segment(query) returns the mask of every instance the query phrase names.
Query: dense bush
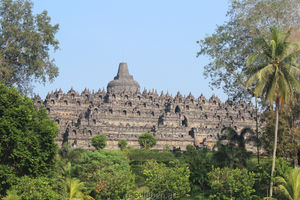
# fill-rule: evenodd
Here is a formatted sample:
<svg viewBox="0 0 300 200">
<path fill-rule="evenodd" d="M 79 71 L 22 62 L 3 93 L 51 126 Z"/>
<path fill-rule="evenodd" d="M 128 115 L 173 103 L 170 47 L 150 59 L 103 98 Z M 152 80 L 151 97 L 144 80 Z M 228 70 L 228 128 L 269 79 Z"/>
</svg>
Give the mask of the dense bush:
<svg viewBox="0 0 300 200">
<path fill-rule="evenodd" d="M 212 153 L 205 149 L 199 151 L 194 148 L 190 147 L 187 147 L 187 152 L 186 150 L 183 154 L 183 159 L 185 163 L 187 163 L 191 173 L 190 176 L 190 181 L 193 186 L 194 189 L 197 189 L 197 187 L 203 190 L 203 189 L 207 189 L 208 185 L 208 174 L 212 169 L 213 162 L 212 161 Z"/>
<path fill-rule="evenodd" d="M 141 147 L 147 150 L 154 146 L 156 143 L 157 142 L 155 138 L 151 133 L 147 132 L 146 132 L 142 134 L 141 134 L 138 139 L 138 141 Z"/>
<path fill-rule="evenodd" d="M 27 176 L 24 176 L 18 180 L 16 184 L 12 186 L 9 193 L 15 193 L 20 199 L 25 200 L 59 200 L 63 199 L 64 189 L 57 186 L 60 185 L 53 179 L 46 178 L 42 177 L 35 178 L 31 178 Z"/>
<path fill-rule="evenodd" d="M 256 191 L 256 194 L 261 197 L 263 197 L 267 196 L 267 192 L 269 188 L 270 184 L 270 178 L 271 180 L 270 173 L 272 165 L 272 159 L 262 159 L 259 165 L 257 164 L 248 167 L 249 171 L 251 171 L 255 173 L 255 183 L 253 187 Z M 275 170 L 274 177 L 279 176 L 283 177 L 291 168 L 291 163 L 282 159 L 283 158 L 279 158 L 277 159 L 276 160 L 276 166 Z"/>
<path fill-rule="evenodd" d="M 127 141 L 122 139 L 118 141 L 118 147 L 122 150 L 124 150 L 127 146 Z"/>
<path fill-rule="evenodd" d="M 147 161 L 148 160 L 155 160 L 159 162 L 162 162 L 167 163 L 170 161 L 175 159 L 174 155 L 170 152 L 166 151 L 150 150 L 131 149 L 130 149 L 126 152 L 127 154 L 128 159 L 129 157 L 131 164 L 132 162 L 137 163 L 143 163 Z"/>
<path fill-rule="evenodd" d="M 211 194 L 208 199 L 215 200 L 233 200 L 231 199 L 238 200 L 246 200 L 257 199 L 257 197 L 252 194 L 256 191 L 252 188 L 255 182 L 255 176 L 253 172 L 249 172 L 245 169 L 215 168 L 208 174 L 210 187 L 211 187 Z"/>
<path fill-rule="evenodd" d="M 58 128 L 55 122 L 48 118 L 45 108 L 35 109 L 32 100 L 26 97 L 22 97 L 14 88 L 8 88 L 1 84 L 0 87 L 0 130 L 1 134 L 0 143 L 0 158 L 1 156 L 0 164 L 7 165 L 11 167 L 16 174 L 20 176 L 25 175 L 43 175 L 49 172 L 53 167 L 55 163 L 55 156 L 57 152 L 57 146 L 54 140 L 58 133 Z"/>
<path fill-rule="evenodd" d="M 164 163 L 168 165 L 170 162 L 176 159 L 172 153 L 168 151 L 149 150 L 133 149 L 127 149 L 126 152 L 127 157 L 129 158 L 130 166 L 132 170 L 132 171 L 135 175 L 136 184 L 139 188 L 140 187 L 144 186 L 145 182 L 145 175 L 143 174 L 144 164 L 149 160 L 154 160 L 160 163 Z"/>
<path fill-rule="evenodd" d="M 182 197 L 187 196 L 190 191 L 190 185 L 189 180 L 190 172 L 187 166 L 183 165 L 178 162 L 173 162 L 172 164 L 173 166 L 168 167 L 162 163 L 158 163 L 155 161 L 148 161 L 145 166 L 144 173 L 146 177 L 146 186 L 150 189 L 150 193 L 162 199 L 177 199 Z"/>
<path fill-rule="evenodd" d="M 114 200 L 124 198 L 127 193 L 134 187 L 134 176 L 132 173 L 127 159 L 122 152 L 118 151 L 106 150 L 102 150 L 100 151 L 84 151 L 76 162 L 74 162 L 74 176 L 79 178 L 83 182 L 85 182 L 87 187 L 90 191 L 91 196 L 97 199 L 110 199 Z"/>
<path fill-rule="evenodd" d="M 106 135 L 97 135 L 93 137 L 91 143 L 92 141 L 92 144 L 97 150 L 105 148 L 106 144 L 107 146 L 106 139 Z"/>
<path fill-rule="evenodd" d="M 17 182 L 17 177 L 13 171 L 12 168 L 7 165 L 0 165 L 0 197 L 4 195 L 5 195 L 6 191 L 15 183 Z"/>
<path fill-rule="evenodd" d="M 57 151 L 57 146 L 54 140 L 58 133 L 58 128 L 55 122 L 48 118 L 46 111 L 42 106 L 39 110 L 35 108 L 31 99 L 22 96 L 13 88 L 8 88 L 2 84 L 0 84 L 0 159 L 0 195 L 1 197 L 14 181 L 14 177 L 20 177 L 26 175 L 32 176 L 33 177 L 49 175 L 53 170 L 55 165 L 55 158 Z"/>
</svg>

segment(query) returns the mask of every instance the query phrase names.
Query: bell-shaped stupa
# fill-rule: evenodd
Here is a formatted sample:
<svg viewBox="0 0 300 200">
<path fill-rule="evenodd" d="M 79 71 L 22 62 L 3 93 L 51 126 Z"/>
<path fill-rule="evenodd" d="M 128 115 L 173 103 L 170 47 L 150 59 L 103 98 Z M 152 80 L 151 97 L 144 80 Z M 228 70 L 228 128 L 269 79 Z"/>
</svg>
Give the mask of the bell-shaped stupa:
<svg viewBox="0 0 300 200">
<path fill-rule="evenodd" d="M 129 74 L 127 63 L 121 63 L 120 62 L 117 76 L 114 77 L 114 80 L 110 81 L 107 86 L 107 91 L 110 92 L 124 92 L 122 91 L 136 92 L 140 90 L 140 86 L 137 81 L 134 80 L 132 75 Z"/>
</svg>

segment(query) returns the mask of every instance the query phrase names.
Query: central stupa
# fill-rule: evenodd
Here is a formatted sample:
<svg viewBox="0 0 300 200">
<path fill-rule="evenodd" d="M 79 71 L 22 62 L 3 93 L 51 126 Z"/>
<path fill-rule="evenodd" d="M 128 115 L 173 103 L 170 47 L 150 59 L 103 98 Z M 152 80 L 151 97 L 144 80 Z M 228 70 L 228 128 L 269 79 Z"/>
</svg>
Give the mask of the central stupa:
<svg viewBox="0 0 300 200">
<path fill-rule="evenodd" d="M 122 62 L 119 65 L 117 76 L 114 77 L 114 80 L 110 81 L 107 86 L 107 91 L 110 92 L 121 92 L 125 91 L 136 92 L 140 90 L 140 86 L 137 81 L 134 80 L 132 75 L 129 74 L 127 63 Z"/>
</svg>

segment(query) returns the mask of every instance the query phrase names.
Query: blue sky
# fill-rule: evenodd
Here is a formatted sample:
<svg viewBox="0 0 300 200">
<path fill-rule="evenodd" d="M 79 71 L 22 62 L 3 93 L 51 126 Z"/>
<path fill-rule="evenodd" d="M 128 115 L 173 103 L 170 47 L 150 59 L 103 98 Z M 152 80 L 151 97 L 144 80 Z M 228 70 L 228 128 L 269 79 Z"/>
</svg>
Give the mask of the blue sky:
<svg viewBox="0 0 300 200">
<path fill-rule="evenodd" d="M 228 0 L 191 0 L 187 1 L 171 0 L 153 0 L 149 1 L 133 0 L 113 0 L 109 1 L 99 0 L 53 0 L 49 1 L 41 0 L 34 0 L 34 12 L 38 13 L 43 10 L 47 10 L 52 23 L 57 23 L 61 26 L 56 38 L 60 41 L 60 49 L 51 54 L 59 68 L 60 73 L 53 83 L 48 83 L 44 86 L 35 83 L 34 92 L 44 98 L 47 93 L 60 88 L 66 93 L 71 87 L 80 92 L 87 88 L 95 91 L 102 87 L 106 88 L 107 84 L 116 75 L 119 63 L 128 62 L 129 71 L 140 85 L 142 89 L 156 89 L 159 93 L 163 90 L 175 95 L 179 90 L 184 96 L 191 92 L 196 98 L 202 93 L 208 98 L 213 94 L 217 95 L 224 101 L 228 97 L 220 90 L 211 90 L 208 85 L 210 79 L 204 79 L 203 72 L 203 66 L 210 61 L 205 57 L 196 57 L 199 48 L 196 41 L 202 39 L 216 29 L 217 24 L 222 25 L 226 19 L 226 14 L 229 4 Z"/>
</svg>

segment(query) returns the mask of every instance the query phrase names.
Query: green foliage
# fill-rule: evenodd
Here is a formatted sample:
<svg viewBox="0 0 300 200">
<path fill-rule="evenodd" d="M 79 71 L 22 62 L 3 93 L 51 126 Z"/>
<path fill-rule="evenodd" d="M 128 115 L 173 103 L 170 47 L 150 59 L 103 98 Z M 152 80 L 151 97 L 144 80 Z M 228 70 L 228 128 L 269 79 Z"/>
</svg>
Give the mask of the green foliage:
<svg viewBox="0 0 300 200">
<path fill-rule="evenodd" d="M 67 195 L 66 200 L 76 200 L 87 199 L 87 198 L 91 199 L 93 198 L 85 194 L 84 193 L 85 188 L 84 183 L 79 180 L 75 178 L 67 177 L 66 180 L 66 189 L 67 189 L 65 194 Z"/>
<path fill-rule="evenodd" d="M 47 14 L 47 10 L 35 15 L 32 12 L 32 2 L 27 0 L 0 0 L 0 35 L 1 39 L 0 58 L 0 82 L 1 82 L 8 86 L 16 85 L 20 92 L 25 93 L 31 89 L 31 84 L 32 80 L 39 81 L 45 83 L 48 78 L 51 81 L 58 76 L 58 69 L 53 59 L 50 59 L 49 51 L 51 48 L 55 50 L 58 49 L 59 42 L 55 39 L 55 35 L 58 30 L 58 25 L 50 25 L 50 18 Z"/>
<path fill-rule="evenodd" d="M 186 147 L 186 151 L 189 152 L 195 152 L 196 150 L 195 146 L 191 145 L 187 145 Z"/>
<path fill-rule="evenodd" d="M 294 163 L 298 163 L 298 155 L 297 157 L 298 149 L 298 145 L 300 142 L 300 129 L 296 127 L 296 122 L 299 118 L 300 112 L 300 100 L 294 104 L 290 103 L 291 104 L 279 111 L 278 135 L 277 152 L 276 152 L 279 157 L 283 157 L 287 159 L 293 159 Z M 262 138 L 262 143 L 267 155 L 271 155 L 274 146 L 273 140 L 274 142 L 275 120 L 275 114 L 271 111 L 265 111 L 263 116 L 264 124 Z"/>
<path fill-rule="evenodd" d="M 10 167 L 7 165 L 0 165 L 0 197 L 5 194 L 5 193 L 13 184 L 17 182 L 17 178 L 11 167 Z"/>
<path fill-rule="evenodd" d="M 285 117 L 287 116 L 284 111 L 283 109 L 279 114 L 278 135 L 277 152 L 276 152 L 279 157 L 292 158 L 293 158 L 294 149 L 293 148 L 293 143 L 290 141 L 293 141 L 293 137 L 289 132 L 289 125 L 287 120 Z M 265 150 L 267 155 L 272 155 L 272 151 L 274 146 L 274 142 L 275 120 L 275 116 L 274 112 L 270 111 L 265 111 L 264 114 L 264 119 L 265 125 L 263 129 L 262 139 L 262 143 L 263 147 Z"/>
<path fill-rule="evenodd" d="M 60 200 L 64 198 L 61 196 L 62 192 L 63 191 L 55 190 L 55 184 L 58 184 L 52 179 L 42 177 L 36 178 L 31 178 L 27 176 L 24 176 L 20 178 L 20 179 L 10 190 L 8 193 L 9 197 L 13 195 L 13 194 L 18 196 L 23 200 Z M 64 188 L 59 188 L 62 189 Z"/>
<path fill-rule="evenodd" d="M 92 144 L 97 150 L 102 149 L 106 146 L 106 135 L 97 135 L 93 137 L 92 140 Z"/>
<path fill-rule="evenodd" d="M 205 37 L 203 40 L 198 41 L 200 48 L 198 55 L 208 55 L 212 61 L 204 67 L 204 75 L 211 79 L 210 84 L 212 88 L 219 88 L 222 86 L 223 91 L 235 100 L 242 98 L 249 97 L 249 93 L 246 87 L 241 83 L 246 80 L 244 72 L 246 70 L 245 61 L 248 55 L 252 52 L 256 50 L 253 43 L 254 39 L 258 37 L 261 33 L 263 34 L 269 32 L 269 27 L 276 26 L 284 30 L 286 30 L 291 27 L 298 31 L 300 26 L 300 15 L 299 11 L 300 5 L 298 0 L 232 0 L 227 13 L 228 19 L 224 24 L 218 25 L 214 33 Z M 251 92 L 250 97 L 252 97 Z"/>
<path fill-rule="evenodd" d="M 208 188 L 208 173 L 211 171 L 213 163 L 212 160 L 212 154 L 205 149 L 200 151 L 198 151 L 194 148 L 188 148 L 186 149 L 188 150 L 183 153 L 183 158 L 185 162 L 186 163 L 187 163 L 190 170 L 190 183 L 194 186 L 200 186 L 201 189 L 204 190 Z"/>
<path fill-rule="evenodd" d="M 275 171 L 274 173 L 274 177 L 279 176 L 284 176 L 287 172 L 291 170 L 291 163 L 290 163 L 282 158 L 278 158 L 277 160 L 276 158 L 276 166 L 277 166 Z M 270 172 L 270 170 L 272 165 L 272 160 L 270 159 L 268 159 L 267 162 L 263 163 L 262 166 L 267 170 L 268 168 Z"/>
<path fill-rule="evenodd" d="M 274 190 L 278 192 L 282 195 L 287 199 L 290 200 L 299 200 L 300 196 L 300 168 L 295 168 L 286 173 L 284 177 L 276 177 L 275 182 L 275 184 L 277 184 L 276 190 Z"/>
<path fill-rule="evenodd" d="M 217 149 L 217 151 L 213 152 L 213 157 L 212 155 L 213 163 L 218 167 L 231 167 L 229 168 L 243 167 L 243 163 L 240 162 L 240 160 L 241 156 L 239 148 L 233 145 L 225 145 L 218 141 L 216 145 L 215 146 Z M 241 159 L 244 160 L 244 158 Z"/>
<path fill-rule="evenodd" d="M 242 129 L 240 133 L 237 133 L 233 128 L 229 127 L 226 127 L 222 129 L 221 134 L 215 147 L 218 151 L 214 152 L 213 159 L 215 160 L 216 166 L 223 167 L 227 166 L 232 168 L 239 167 L 246 167 L 247 160 L 251 157 L 251 152 L 247 152 L 246 148 L 246 144 L 248 141 L 248 139 L 252 139 L 254 137 L 254 133 L 250 128 L 246 128 Z M 252 134 L 246 140 L 245 135 L 248 133 Z M 226 141 L 226 144 L 223 144 L 223 141 Z"/>
<path fill-rule="evenodd" d="M 271 106 L 275 102 L 282 105 L 288 103 L 289 100 L 294 97 L 294 91 L 300 92 L 300 83 L 297 79 L 300 75 L 300 71 L 299 64 L 296 63 L 300 56 L 300 46 L 289 41 L 288 40 L 290 36 L 290 31 L 286 32 L 276 27 L 272 27 L 271 31 L 266 35 L 262 35 L 255 39 L 255 45 L 258 50 L 248 56 L 246 63 L 247 67 L 246 74 L 247 78 L 246 85 L 248 87 L 254 87 L 253 91 L 256 96 L 261 98 L 268 102 Z"/>
<path fill-rule="evenodd" d="M 182 152 L 179 146 L 178 148 L 174 146 L 173 147 L 172 151 L 175 156 L 176 157 L 180 158 L 182 156 Z"/>
<path fill-rule="evenodd" d="M 300 57 L 300 45 L 289 42 L 290 31 L 286 32 L 276 27 L 272 27 L 271 32 L 266 36 L 261 36 L 255 40 L 255 45 L 258 50 L 248 56 L 246 63 L 247 69 L 245 73 L 247 77 L 246 86 L 253 88 L 254 95 L 262 99 L 272 107 L 275 103 L 276 118 L 274 136 L 273 159 L 273 163 L 271 171 L 271 177 L 273 177 L 275 165 L 277 147 L 279 116 L 279 109 L 294 99 L 294 92 L 300 92 L 300 83 L 298 79 L 300 76 L 300 69 L 298 61 Z M 272 189 L 273 183 L 271 179 L 270 190 L 270 197 L 272 197 Z"/>
<path fill-rule="evenodd" d="M 119 199 L 124 198 L 126 193 L 130 191 L 134 186 L 134 177 L 132 173 L 127 159 L 122 152 L 109 150 L 102 150 L 98 151 L 86 151 L 82 152 L 80 158 L 73 163 L 74 169 L 74 176 L 79 178 L 83 182 L 85 182 L 91 196 L 97 199 Z"/>
<path fill-rule="evenodd" d="M 253 172 L 249 172 L 245 169 L 235 169 L 225 168 L 221 169 L 219 168 L 215 168 L 208 174 L 209 178 L 209 181 L 211 189 L 211 194 L 209 199 L 222 200 L 242 200 L 249 199 L 247 200 L 256 199 L 258 198 L 252 194 L 256 191 L 253 188 L 255 180 L 255 176 Z"/>
<path fill-rule="evenodd" d="M 175 159 L 174 155 L 170 152 L 166 151 L 150 150 L 133 149 L 128 151 L 127 152 L 127 156 L 130 160 L 131 163 L 139 163 L 143 164 L 144 163 L 148 160 L 154 160 L 158 162 L 162 162 L 166 163 L 166 164 Z"/>
<path fill-rule="evenodd" d="M 268 158 L 269 159 L 265 159 L 261 160 L 260 164 L 249 165 L 249 166 L 248 170 L 254 172 L 255 174 L 255 183 L 253 187 L 256 191 L 255 194 L 261 197 L 264 197 L 268 195 L 267 193 L 271 178 L 270 173 L 272 165 L 272 159 Z M 274 176 L 284 176 L 287 172 L 291 170 L 291 164 L 281 158 L 277 159 L 276 160 L 276 170 L 275 168 Z"/>
<path fill-rule="evenodd" d="M 0 88 L 0 153 L 0 164 L 9 166 L 12 172 L 16 174 L 17 176 L 30 175 L 36 176 L 48 174 L 53 169 L 55 162 L 55 158 L 57 150 L 57 146 L 54 140 L 58 133 L 58 128 L 54 121 L 49 119 L 44 108 L 36 109 L 34 108 L 32 100 L 26 97 L 22 97 L 14 88 L 8 88 L 1 83 Z"/>
<path fill-rule="evenodd" d="M 152 134 L 148 132 L 146 132 L 140 135 L 138 140 L 141 147 L 145 149 L 149 149 L 155 145 L 156 144 L 156 140 Z"/>
<path fill-rule="evenodd" d="M 174 154 L 168 151 L 164 151 L 137 149 L 126 149 L 126 154 L 130 161 L 130 165 L 133 173 L 135 174 L 135 179 L 137 187 L 144 186 L 145 181 L 145 177 L 143 173 L 143 170 L 145 162 L 149 160 L 154 160 L 158 162 L 162 162 L 168 165 L 171 161 L 175 160 Z"/>
<path fill-rule="evenodd" d="M 16 194 L 18 193 L 14 190 L 10 191 L 8 191 L 7 194 L 8 195 L 1 200 L 21 200 L 21 197 Z"/>
<path fill-rule="evenodd" d="M 170 151 L 170 146 L 171 145 L 168 144 L 164 145 L 163 151 Z"/>
<path fill-rule="evenodd" d="M 61 158 L 63 162 L 68 163 L 66 162 L 70 162 L 72 163 L 79 159 L 81 155 L 85 150 L 80 148 L 72 148 L 70 144 L 67 142 L 65 143 L 64 143 L 59 151 L 60 158 Z"/>
<path fill-rule="evenodd" d="M 165 164 L 161 163 L 160 164 L 153 160 L 147 162 L 145 166 L 144 173 L 146 177 L 146 185 L 149 189 L 152 194 L 161 195 L 159 196 L 165 197 L 161 199 L 165 199 L 172 198 L 176 199 L 187 196 L 190 191 L 190 185 L 189 180 L 190 172 L 188 167 L 177 162 L 172 162 L 173 166 L 167 167 Z"/>
<path fill-rule="evenodd" d="M 118 143 L 118 147 L 122 150 L 124 150 L 127 146 L 127 141 L 122 139 L 123 140 L 119 140 Z"/>
</svg>

